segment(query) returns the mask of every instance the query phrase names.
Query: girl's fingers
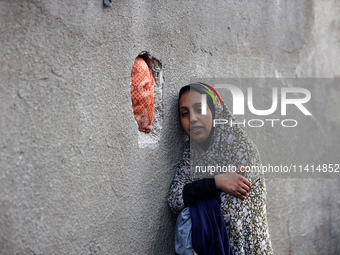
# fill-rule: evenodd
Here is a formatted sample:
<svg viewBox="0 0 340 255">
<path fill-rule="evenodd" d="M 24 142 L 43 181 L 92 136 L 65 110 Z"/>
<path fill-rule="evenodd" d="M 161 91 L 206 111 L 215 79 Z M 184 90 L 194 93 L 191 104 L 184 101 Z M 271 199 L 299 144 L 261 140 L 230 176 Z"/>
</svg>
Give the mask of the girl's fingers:
<svg viewBox="0 0 340 255">
<path fill-rule="evenodd" d="M 247 184 L 243 183 L 242 184 L 242 188 L 248 193 L 250 190 L 251 189 Z"/>
<path fill-rule="evenodd" d="M 247 185 L 249 188 L 250 190 L 251 188 L 251 184 L 245 177 L 243 180 L 243 183 Z"/>
<path fill-rule="evenodd" d="M 246 196 L 245 196 L 240 193 L 237 194 L 239 195 L 235 196 L 243 200 L 246 199 Z"/>
<path fill-rule="evenodd" d="M 243 196 L 247 196 L 247 192 L 244 188 L 240 188 L 239 191 L 239 193 Z"/>
</svg>

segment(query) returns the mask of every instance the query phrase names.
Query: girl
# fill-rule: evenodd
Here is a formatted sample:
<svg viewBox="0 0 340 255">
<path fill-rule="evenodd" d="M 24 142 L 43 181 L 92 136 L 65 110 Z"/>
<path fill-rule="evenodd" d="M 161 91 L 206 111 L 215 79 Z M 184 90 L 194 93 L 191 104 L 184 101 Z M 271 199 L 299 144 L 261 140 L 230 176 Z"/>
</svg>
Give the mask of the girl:
<svg viewBox="0 0 340 255">
<path fill-rule="evenodd" d="M 236 122 L 232 115 L 224 105 L 214 105 L 211 92 L 203 83 L 195 83 L 182 87 L 179 94 L 179 112 L 181 124 L 185 132 L 190 138 L 184 147 L 184 151 L 169 191 L 168 202 L 172 211 L 178 214 L 185 208 L 196 203 L 196 201 L 220 195 L 221 199 L 220 209 L 229 235 L 230 243 L 234 254 L 273 254 L 269 235 L 266 213 L 266 195 L 264 177 L 261 171 L 249 171 L 253 169 L 261 169 L 261 164 L 259 154 L 255 145 L 247 136 L 244 130 L 237 124 L 229 125 L 230 121 Z M 219 173 L 208 170 L 210 166 L 222 169 L 230 168 L 238 170 Z M 213 119 L 222 119 L 229 120 L 227 124 L 213 126 Z M 207 103 L 202 105 L 202 94 L 206 95 Z M 242 166 L 250 166 L 246 170 Z M 201 108 L 206 104 L 206 109 Z"/>
</svg>

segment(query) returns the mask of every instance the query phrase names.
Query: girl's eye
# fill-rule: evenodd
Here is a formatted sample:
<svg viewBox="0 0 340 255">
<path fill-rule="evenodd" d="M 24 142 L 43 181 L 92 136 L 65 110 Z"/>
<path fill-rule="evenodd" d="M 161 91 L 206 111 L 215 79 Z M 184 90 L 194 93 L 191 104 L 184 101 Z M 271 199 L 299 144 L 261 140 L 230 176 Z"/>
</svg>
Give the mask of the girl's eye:
<svg viewBox="0 0 340 255">
<path fill-rule="evenodd" d="M 181 113 L 181 116 L 184 117 L 188 114 L 188 112 L 185 112 Z"/>
<path fill-rule="evenodd" d="M 197 108 L 195 110 L 196 113 L 201 113 L 201 107 Z"/>
</svg>

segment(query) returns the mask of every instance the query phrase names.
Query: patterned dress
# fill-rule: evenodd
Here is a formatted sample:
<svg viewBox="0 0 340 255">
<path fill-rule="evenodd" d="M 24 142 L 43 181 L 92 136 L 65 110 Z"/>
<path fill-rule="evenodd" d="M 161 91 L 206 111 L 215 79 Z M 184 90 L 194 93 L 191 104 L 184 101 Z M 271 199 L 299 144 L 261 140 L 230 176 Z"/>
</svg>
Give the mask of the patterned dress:
<svg viewBox="0 0 340 255">
<path fill-rule="evenodd" d="M 228 232 L 232 248 L 235 255 L 242 254 L 273 254 L 268 228 L 266 213 L 266 193 L 264 177 L 262 171 L 258 171 L 261 167 L 261 163 L 258 151 L 254 143 L 250 140 L 241 126 L 234 124 L 230 126 L 230 120 L 235 121 L 228 109 L 224 105 L 215 107 L 215 119 L 221 119 L 228 120 L 227 124 L 213 126 L 214 131 L 209 148 L 205 151 L 193 141 L 188 141 L 185 145 L 183 154 L 177 169 L 169 191 L 168 202 L 171 209 L 174 213 L 180 213 L 185 207 L 183 199 L 183 189 L 186 184 L 203 178 L 212 177 L 217 173 L 208 172 L 203 174 L 195 172 L 198 165 L 203 169 L 208 169 L 203 166 L 215 166 L 215 170 L 220 167 L 236 166 L 234 167 L 249 166 L 252 168 L 240 174 L 251 182 L 251 189 L 248 194 L 246 199 L 242 200 L 224 192 L 221 193 L 221 210 Z"/>
</svg>

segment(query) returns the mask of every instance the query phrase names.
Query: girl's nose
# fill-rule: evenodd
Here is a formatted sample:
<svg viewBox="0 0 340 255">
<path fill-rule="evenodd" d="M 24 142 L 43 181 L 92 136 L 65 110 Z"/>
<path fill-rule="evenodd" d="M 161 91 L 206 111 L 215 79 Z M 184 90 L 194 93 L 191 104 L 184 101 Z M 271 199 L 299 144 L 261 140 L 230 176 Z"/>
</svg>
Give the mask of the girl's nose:
<svg viewBox="0 0 340 255">
<path fill-rule="evenodd" d="M 198 116 L 193 110 L 190 115 L 190 122 L 197 122 L 198 118 Z"/>
</svg>

